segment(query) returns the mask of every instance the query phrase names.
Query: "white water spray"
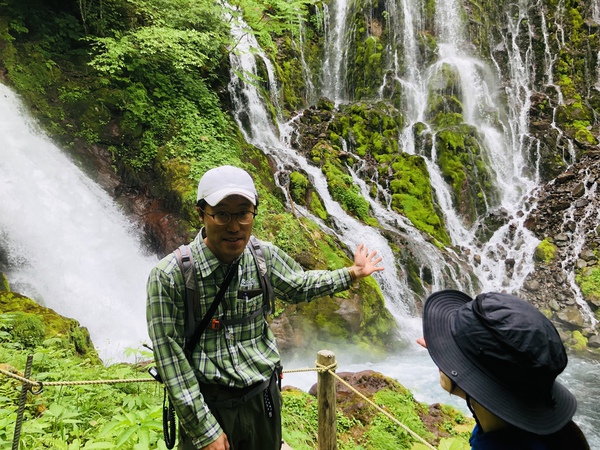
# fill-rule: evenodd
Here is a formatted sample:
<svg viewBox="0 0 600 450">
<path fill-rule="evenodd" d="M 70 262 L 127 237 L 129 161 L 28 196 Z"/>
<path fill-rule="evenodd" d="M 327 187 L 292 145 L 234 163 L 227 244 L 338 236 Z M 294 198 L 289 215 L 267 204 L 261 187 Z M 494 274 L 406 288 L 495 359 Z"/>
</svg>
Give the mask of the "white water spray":
<svg viewBox="0 0 600 450">
<path fill-rule="evenodd" d="M 148 342 L 145 317 L 145 285 L 150 269 L 157 259 L 143 254 L 137 230 L 108 195 L 37 129 L 12 91 L 0 83 L 0 247 L 6 251 L 8 262 L 7 276 L 14 290 L 30 297 L 64 316 L 76 319 L 89 330 L 92 339 L 105 363 L 124 360 L 124 352 L 129 348 L 137 348 L 143 340 Z"/>
</svg>

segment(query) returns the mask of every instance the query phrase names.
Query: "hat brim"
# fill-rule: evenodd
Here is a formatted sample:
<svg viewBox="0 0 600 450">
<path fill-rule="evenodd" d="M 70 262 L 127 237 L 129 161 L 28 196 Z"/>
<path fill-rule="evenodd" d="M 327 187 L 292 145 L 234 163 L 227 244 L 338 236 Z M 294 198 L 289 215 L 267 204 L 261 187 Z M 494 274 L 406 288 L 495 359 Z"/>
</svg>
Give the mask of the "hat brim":
<svg viewBox="0 0 600 450">
<path fill-rule="evenodd" d="M 205 197 L 204 200 L 211 206 L 215 206 L 219 203 L 225 198 L 230 196 L 237 195 L 241 196 L 249 200 L 252 204 L 256 206 L 256 198 L 255 193 L 242 189 L 233 189 L 230 187 L 223 187 L 225 188 L 216 191 Z"/>
<path fill-rule="evenodd" d="M 423 331 L 426 344 L 431 357 L 440 370 L 483 407 L 512 425 L 533 433 L 546 435 L 558 431 L 572 419 L 577 407 L 576 399 L 568 389 L 555 380 L 553 387 L 553 394 L 556 404 L 552 407 L 543 402 L 537 402 L 516 393 L 500 383 L 495 377 L 464 354 L 454 339 L 452 332 L 454 319 L 458 309 L 474 300 L 463 292 L 452 290 L 443 290 L 430 295 L 426 301 L 423 310 Z"/>
</svg>

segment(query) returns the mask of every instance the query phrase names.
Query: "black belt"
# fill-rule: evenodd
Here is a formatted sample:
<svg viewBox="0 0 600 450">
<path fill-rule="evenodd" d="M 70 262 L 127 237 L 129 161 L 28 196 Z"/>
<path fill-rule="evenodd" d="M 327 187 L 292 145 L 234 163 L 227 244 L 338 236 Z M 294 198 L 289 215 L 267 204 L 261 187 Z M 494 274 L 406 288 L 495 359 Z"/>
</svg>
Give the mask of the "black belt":
<svg viewBox="0 0 600 450">
<path fill-rule="evenodd" d="M 268 379 L 264 381 L 255 385 L 249 390 L 240 396 L 235 396 L 227 400 L 213 401 L 209 399 L 205 396 L 204 400 L 210 408 L 234 408 L 239 406 L 243 404 L 255 396 L 267 389 L 270 383 L 271 379 Z M 204 384 L 201 384 L 201 392 L 203 389 Z M 214 385 L 210 385 L 209 389 L 214 388 Z"/>
</svg>

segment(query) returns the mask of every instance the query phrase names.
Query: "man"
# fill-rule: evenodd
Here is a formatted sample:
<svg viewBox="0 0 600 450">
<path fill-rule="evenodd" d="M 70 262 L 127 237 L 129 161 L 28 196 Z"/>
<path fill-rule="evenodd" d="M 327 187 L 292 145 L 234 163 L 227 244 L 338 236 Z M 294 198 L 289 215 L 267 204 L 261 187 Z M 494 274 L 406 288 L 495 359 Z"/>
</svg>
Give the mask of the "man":
<svg viewBox="0 0 600 450">
<path fill-rule="evenodd" d="M 252 253 L 247 246 L 257 212 L 258 198 L 252 178 L 244 170 L 230 166 L 222 166 L 207 171 L 198 184 L 197 208 L 203 227 L 190 246 L 195 264 L 199 305 L 195 316 L 198 322 L 203 318 L 222 284 L 229 269 L 233 267 L 233 277 L 214 316 L 219 322 L 218 330 L 208 327 L 202 334 L 191 355 L 191 365 L 184 353 L 184 281 L 174 254 L 164 257 L 150 273 L 147 288 L 147 320 L 157 366 L 180 421 L 179 449 L 242 450 L 278 450 L 281 446 L 281 397 L 276 381 L 280 360 L 275 338 L 262 312 L 263 298 L 259 274 Z M 327 271 L 306 271 L 279 248 L 268 243 L 261 243 L 271 284 L 279 298 L 296 302 L 309 300 L 348 289 L 352 282 L 384 269 L 376 265 L 383 259 L 361 245 L 356 250 L 353 267 Z"/>
</svg>

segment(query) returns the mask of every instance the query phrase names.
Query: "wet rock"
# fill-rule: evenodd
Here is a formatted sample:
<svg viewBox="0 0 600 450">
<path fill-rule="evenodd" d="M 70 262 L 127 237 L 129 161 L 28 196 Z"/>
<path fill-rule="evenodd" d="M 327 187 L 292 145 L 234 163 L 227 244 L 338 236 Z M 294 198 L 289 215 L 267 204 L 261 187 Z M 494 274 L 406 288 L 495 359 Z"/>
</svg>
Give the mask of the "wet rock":
<svg viewBox="0 0 600 450">
<path fill-rule="evenodd" d="M 534 279 L 526 281 L 525 285 L 525 289 L 530 290 L 528 291 L 536 292 L 540 290 L 540 284 L 537 280 Z"/>
<path fill-rule="evenodd" d="M 578 328 L 582 328 L 584 324 L 584 320 L 579 310 L 576 306 L 569 306 L 564 309 L 556 314 L 556 316 L 561 322 L 569 327 Z"/>
<path fill-rule="evenodd" d="M 597 349 L 600 348 L 600 336 L 596 335 L 592 335 L 588 340 L 588 344 L 587 344 L 589 348 Z"/>
<path fill-rule="evenodd" d="M 585 187 L 584 183 L 580 182 L 581 183 L 577 183 L 575 187 L 573 188 L 571 192 L 571 196 L 575 198 L 581 197 L 585 192 Z"/>
</svg>

